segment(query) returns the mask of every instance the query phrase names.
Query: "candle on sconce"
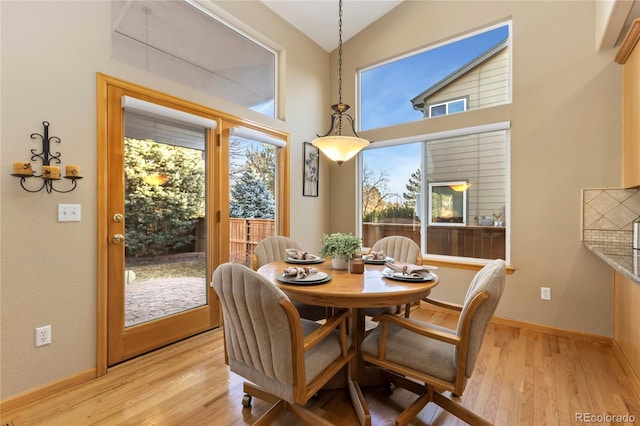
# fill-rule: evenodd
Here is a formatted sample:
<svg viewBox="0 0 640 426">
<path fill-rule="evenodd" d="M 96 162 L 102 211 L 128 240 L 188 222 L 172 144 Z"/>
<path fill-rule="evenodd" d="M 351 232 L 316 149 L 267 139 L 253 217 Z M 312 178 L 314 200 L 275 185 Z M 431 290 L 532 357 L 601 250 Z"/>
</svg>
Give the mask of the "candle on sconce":
<svg viewBox="0 0 640 426">
<path fill-rule="evenodd" d="M 81 171 L 80 166 L 74 165 L 67 165 L 69 166 L 65 166 L 65 177 L 70 178 L 77 178 L 82 177 L 81 175 Z"/>
<path fill-rule="evenodd" d="M 30 163 L 26 162 L 14 162 L 13 165 L 13 174 L 18 175 L 32 175 L 32 167 Z"/>
<path fill-rule="evenodd" d="M 60 168 L 56 166 L 43 166 L 42 177 L 46 179 L 59 179 L 60 177 Z"/>
</svg>

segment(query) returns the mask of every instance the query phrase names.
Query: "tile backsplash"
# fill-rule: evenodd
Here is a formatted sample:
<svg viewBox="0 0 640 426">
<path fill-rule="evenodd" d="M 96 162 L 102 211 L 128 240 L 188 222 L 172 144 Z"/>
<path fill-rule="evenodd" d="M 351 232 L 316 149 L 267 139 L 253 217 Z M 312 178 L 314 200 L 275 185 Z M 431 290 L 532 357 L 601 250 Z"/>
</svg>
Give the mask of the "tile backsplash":
<svg viewBox="0 0 640 426">
<path fill-rule="evenodd" d="M 611 246 L 620 246 L 620 250 L 627 250 L 631 247 L 633 232 L 632 223 L 640 217 L 640 189 L 583 189 L 582 218 L 582 239 L 589 242 Z"/>
</svg>

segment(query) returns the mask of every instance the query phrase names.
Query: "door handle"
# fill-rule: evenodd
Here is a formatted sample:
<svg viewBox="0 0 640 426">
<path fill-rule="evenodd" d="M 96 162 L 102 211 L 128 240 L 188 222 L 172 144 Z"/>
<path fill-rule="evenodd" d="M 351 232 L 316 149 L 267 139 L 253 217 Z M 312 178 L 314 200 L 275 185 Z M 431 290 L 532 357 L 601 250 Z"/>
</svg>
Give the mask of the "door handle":
<svg viewBox="0 0 640 426">
<path fill-rule="evenodd" d="M 125 240 L 125 236 L 121 234 L 115 234 L 112 238 L 113 243 L 118 244 L 120 244 L 124 242 Z"/>
<path fill-rule="evenodd" d="M 112 218 L 113 222 L 119 223 L 123 221 L 124 220 L 124 216 L 120 213 L 115 213 Z"/>
</svg>

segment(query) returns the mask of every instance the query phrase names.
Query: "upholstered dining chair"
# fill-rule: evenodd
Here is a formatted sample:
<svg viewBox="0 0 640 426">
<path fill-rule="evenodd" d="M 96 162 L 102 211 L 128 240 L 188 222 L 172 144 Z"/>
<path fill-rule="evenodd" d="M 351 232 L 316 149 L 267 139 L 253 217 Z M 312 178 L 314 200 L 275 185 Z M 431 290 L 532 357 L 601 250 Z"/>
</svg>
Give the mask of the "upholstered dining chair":
<svg viewBox="0 0 640 426">
<path fill-rule="evenodd" d="M 250 407 L 252 395 L 275 404 L 253 425 L 268 425 L 286 411 L 313 425 L 326 425 L 330 423 L 303 406 L 352 359 L 355 353 L 348 343 L 347 330 L 348 311 L 344 310 L 338 311 L 322 325 L 313 321 L 302 319 L 284 292 L 266 278 L 241 264 L 225 263 L 216 268 L 211 282 L 221 302 L 226 355 L 225 359 L 231 371 L 251 381 L 244 384 L 243 406 Z"/>
<path fill-rule="evenodd" d="M 457 328 L 453 330 L 386 313 L 373 318 L 380 323 L 362 342 L 362 357 L 365 362 L 384 368 L 387 380 L 420 395 L 413 403 L 400 414 L 396 421 L 396 425 L 404 425 L 411 421 L 429 402 L 433 402 L 468 423 L 474 425 L 486 425 L 491 424 L 440 391 L 449 391 L 455 396 L 461 396 L 468 380 L 471 376 L 489 323 L 493 316 L 504 289 L 505 281 L 505 261 L 498 259 L 489 263 L 476 274 L 469 286 L 463 305 L 434 301 L 430 302 L 459 313 Z"/>
<path fill-rule="evenodd" d="M 403 236 L 387 236 L 375 242 L 369 251 L 369 253 L 383 250 L 386 255 L 398 261 L 418 265 L 422 265 L 423 261 L 420 246 L 410 238 Z M 369 309 L 365 311 L 365 315 L 373 316 L 385 312 L 395 312 L 399 313 L 402 307 L 395 307 L 393 308 L 383 308 Z M 409 317 L 411 304 L 406 304 L 404 313 L 405 317 Z"/>
<path fill-rule="evenodd" d="M 302 248 L 296 241 L 288 237 L 282 236 L 271 236 L 263 239 L 256 245 L 252 259 L 252 266 L 255 271 L 261 266 L 268 263 L 285 260 L 287 256 L 286 249 L 293 248 L 302 250 Z M 312 305 L 296 302 L 292 302 L 299 312 L 301 317 L 315 321 L 327 318 L 327 308 L 320 306 Z"/>
</svg>

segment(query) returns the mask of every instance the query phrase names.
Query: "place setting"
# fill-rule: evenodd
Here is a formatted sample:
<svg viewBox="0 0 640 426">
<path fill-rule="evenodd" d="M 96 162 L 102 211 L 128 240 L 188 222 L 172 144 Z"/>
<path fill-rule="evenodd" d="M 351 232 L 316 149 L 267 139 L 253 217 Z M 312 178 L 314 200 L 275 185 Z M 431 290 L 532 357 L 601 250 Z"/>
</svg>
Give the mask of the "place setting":
<svg viewBox="0 0 640 426">
<path fill-rule="evenodd" d="M 385 268 L 382 272 L 383 277 L 395 280 L 409 282 L 425 282 L 434 280 L 437 277 L 431 272 L 438 269 L 436 266 L 422 265 L 403 264 L 391 262 L 385 262 Z"/>
<path fill-rule="evenodd" d="M 287 254 L 285 261 L 288 263 L 297 264 L 318 264 L 323 263 L 325 259 L 321 257 L 304 251 L 299 249 L 289 248 L 285 250 Z"/>
<path fill-rule="evenodd" d="M 384 249 L 379 251 L 372 251 L 367 254 L 362 256 L 364 263 L 369 264 L 373 264 L 382 265 L 388 262 L 394 262 L 394 259 L 390 257 L 385 254 Z"/>
<path fill-rule="evenodd" d="M 301 285 L 311 285 L 322 284 L 331 281 L 331 275 L 321 271 L 314 267 L 297 267 L 293 266 L 285 268 L 283 272 L 277 275 L 277 280 L 283 283 Z"/>
</svg>

